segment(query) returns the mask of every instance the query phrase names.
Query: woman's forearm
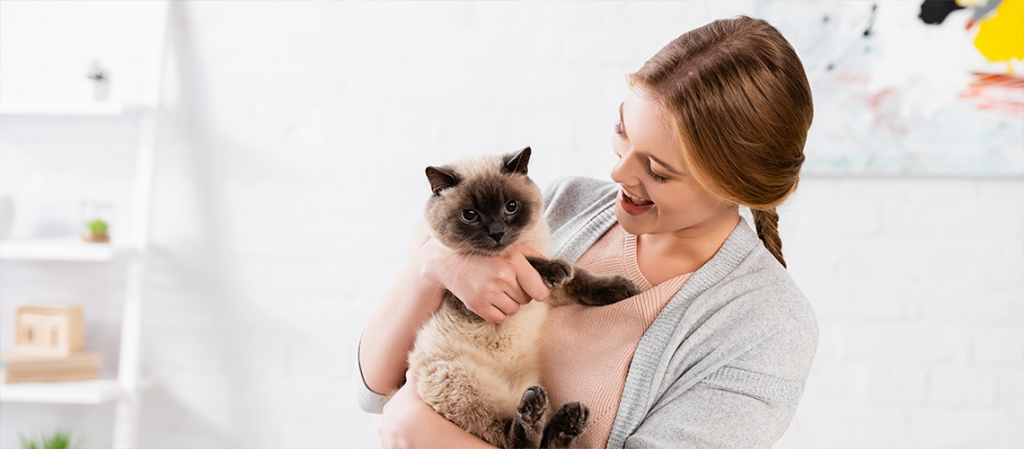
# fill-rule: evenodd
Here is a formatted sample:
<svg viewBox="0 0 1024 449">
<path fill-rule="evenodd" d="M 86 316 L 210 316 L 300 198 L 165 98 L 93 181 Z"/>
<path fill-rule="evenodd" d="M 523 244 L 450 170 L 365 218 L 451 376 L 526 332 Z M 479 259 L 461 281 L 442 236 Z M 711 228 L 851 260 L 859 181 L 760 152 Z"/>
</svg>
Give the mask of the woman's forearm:
<svg viewBox="0 0 1024 449">
<path fill-rule="evenodd" d="M 407 367 L 407 355 L 413 346 L 417 331 L 438 307 L 446 290 L 434 274 L 428 255 L 422 253 L 428 249 L 424 249 L 412 257 L 370 317 L 361 337 L 359 349 L 359 363 L 364 382 L 369 389 L 380 394 L 390 394 L 402 385 Z"/>
</svg>

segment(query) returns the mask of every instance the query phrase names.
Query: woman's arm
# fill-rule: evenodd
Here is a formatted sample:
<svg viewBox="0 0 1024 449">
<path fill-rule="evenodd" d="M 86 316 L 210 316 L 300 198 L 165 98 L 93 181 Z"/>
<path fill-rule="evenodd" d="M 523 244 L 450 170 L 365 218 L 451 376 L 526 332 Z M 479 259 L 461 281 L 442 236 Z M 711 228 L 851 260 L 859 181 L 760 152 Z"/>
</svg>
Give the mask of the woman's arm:
<svg viewBox="0 0 1024 449">
<path fill-rule="evenodd" d="M 515 245 L 499 256 L 484 256 L 457 254 L 431 238 L 412 256 L 395 282 L 370 316 L 360 341 L 359 364 L 363 381 L 370 390 L 379 394 L 390 394 L 401 386 L 408 367 L 406 357 L 413 345 L 417 331 L 439 306 L 446 291 L 450 290 L 467 304 L 468 308 L 490 322 L 499 323 L 532 299 L 544 300 L 549 293 L 540 277 L 525 259 L 525 255 L 539 256 L 540 254 L 523 245 Z"/>
<path fill-rule="evenodd" d="M 493 449 L 494 447 L 464 430 L 437 413 L 420 398 L 416 392 L 416 379 L 409 373 L 406 385 L 401 388 L 384 408 L 383 416 L 378 431 L 384 448 L 419 448 L 428 447 Z"/>
</svg>

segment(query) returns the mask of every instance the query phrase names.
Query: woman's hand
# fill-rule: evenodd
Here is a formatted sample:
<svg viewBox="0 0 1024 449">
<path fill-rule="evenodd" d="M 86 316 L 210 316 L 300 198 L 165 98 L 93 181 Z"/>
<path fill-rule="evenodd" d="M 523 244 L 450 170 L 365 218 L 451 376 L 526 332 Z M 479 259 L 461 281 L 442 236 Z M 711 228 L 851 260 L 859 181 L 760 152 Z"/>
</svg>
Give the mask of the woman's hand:
<svg viewBox="0 0 1024 449">
<path fill-rule="evenodd" d="M 437 262 L 423 264 L 424 269 L 441 284 L 466 304 L 467 308 L 491 323 L 500 324 L 510 315 L 515 314 L 521 306 L 533 300 L 544 301 L 550 293 L 540 276 L 527 260 L 526 256 L 544 257 L 539 253 L 523 244 L 516 244 L 508 248 L 503 254 L 494 256 L 459 254 L 431 239 L 420 250 L 420 256 Z"/>
<path fill-rule="evenodd" d="M 406 375 L 407 381 L 384 407 L 382 419 L 378 429 L 383 448 L 406 448 L 429 447 L 462 448 L 489 448 L 493 447 L 463 430 L 436 412 L 419 397 L 417 390 L 417 379 L 408 371 Z"/>
<path fill-rule="evenodd" d="M 423 446 L 423 442 L 416 439 L 425 433 L 421 427 L 435 417 L 441 417 L 435 411 L 418 396 L 416 380 L 411 373 L 406 372 L 407 381 L 383 408 L 383 416 L 378 431 L 384 448 L 407 448 Z"/>
</svg>

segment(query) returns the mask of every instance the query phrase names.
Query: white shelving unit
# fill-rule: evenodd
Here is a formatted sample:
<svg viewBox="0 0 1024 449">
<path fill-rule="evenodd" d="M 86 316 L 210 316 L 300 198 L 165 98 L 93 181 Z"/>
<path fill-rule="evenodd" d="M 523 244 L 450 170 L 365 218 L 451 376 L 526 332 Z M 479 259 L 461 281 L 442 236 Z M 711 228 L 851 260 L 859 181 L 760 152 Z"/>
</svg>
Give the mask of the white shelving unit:
<svg viewBox="0 0 1024 449">
<path fill-rule="evenodd" d="M 0 389 L 0 400 L 11 402 L 53 403 L 60 404 L 78 404 L 97 405 L 116 400 L 122 396 L 122 391 L 116 379 L 97 379 L 95 380 L 69 382 L 25 383 L 3 385 Z"/>
<path fill-rule="evenodd" d="M 103 262 L 126 256 L 128 273 L 123 309 L 117 378 L 74 382 L 0 384 L 0 401 L 67 404 L 98 404 L 116 402 L 112 445 L 116 448 L 136 447 L 141 386 L 141 317 L 144 295 L 144 286 L 150 242 L 150 229 L 156 157 L 157 117 L 160 107 L 163 61 L 166 43 L 168 1 L 152 2 L 154 9 L 154 26 L 150 28 L 151 53 L 147 62 L 144 96 L 142 103 L 129 105 L 113 103 L 14 103 L 0 102 L 0 114 L 14 116 L 118 117 L 132 115 L 140 121 L 133 190 L 133 213 L 130 239 L 124 247 L 108 244 L 85 243 L 76 238 L 46 239 L 0 240 L 0 260 L 54 260 L 76 262 Z"/>
<path fill-rule="evenodd" d="M 123 252 L 127 249 L 119 249 L 108 243 L 88 243 L 76 238 L 64 238 L 62 239 L 26 239 L 0 240 L 0 259 L 23 260 L 43 260 L 88 261 L 100 262 L 113 260 L 115 253 Z"/>
<path fill-rule="evenodd" d="M 130 113 L 138 113 L 145 112 L 146 108 L 142 105 L 136 105 L 128 106 L 116 103 L 102 102 L 37 103 L 15 102 L 2 102 L 0 106 L 0 115 L 30 115 L 53 116 L 120 116 Z"/>
</svg>

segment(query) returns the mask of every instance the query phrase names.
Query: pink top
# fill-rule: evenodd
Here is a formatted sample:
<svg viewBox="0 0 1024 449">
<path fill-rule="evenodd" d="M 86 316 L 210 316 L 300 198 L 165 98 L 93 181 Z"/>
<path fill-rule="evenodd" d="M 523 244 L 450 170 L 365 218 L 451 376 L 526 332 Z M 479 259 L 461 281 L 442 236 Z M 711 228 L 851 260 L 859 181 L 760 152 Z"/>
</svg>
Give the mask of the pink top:
<svg viewBox="0 0 1024 449">
<path fill-rule="evenodd" d="M 631 360 L 640 340 L 662 309 L 693 273 L 685 274 L 652 287 L 641 273 L 636 259 L 637 237 L 626 232 L 617 223 L 581 256 L 576 265 L 601 275 L 624 275 L 633 281 L 642 293 L 609 306 L 595 307 L 573 305 L 551 309 L 542 329 L 540 340 L 541 381 L 548 394 L 550 403 L 557 407 L 566 402 L 579 401 L 589 408 L 591 425 L 573 444 L 573 448 L 592 448 L 605 446 L 614 422 Z"/>
</svg>

